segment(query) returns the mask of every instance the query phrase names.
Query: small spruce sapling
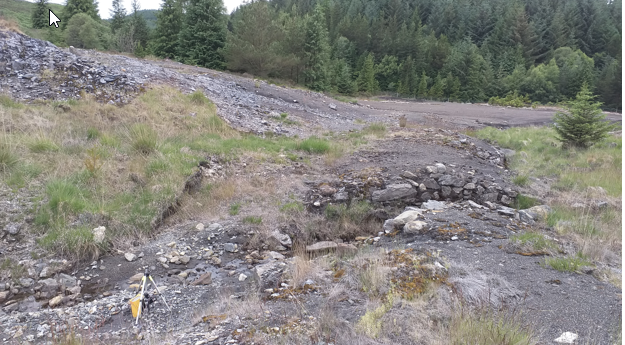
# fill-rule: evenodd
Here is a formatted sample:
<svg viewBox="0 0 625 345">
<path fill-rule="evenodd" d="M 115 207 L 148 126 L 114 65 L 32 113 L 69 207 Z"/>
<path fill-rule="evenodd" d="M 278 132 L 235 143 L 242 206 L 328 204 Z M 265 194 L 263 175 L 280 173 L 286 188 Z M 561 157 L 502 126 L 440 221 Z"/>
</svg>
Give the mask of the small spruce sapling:
<svg viewBox="0 0 625 345">
<path fill-rule="evenodd" d="M 590 91 L 587 84 L 584 84 L 574 100 L 570 102 L 566 112 L 557 112 L 554 118 L 554 128 L 557 134 L 556 138 L 566 146 L 573 146 L 587 148 L 600 141 L 605 138 L 610 131 L 615 130 L 617 126 L 605 120 L 607 116 L 601 112 L 600 107 L 602 103 L 592 101 L 595 97 Z"/>
</svg>

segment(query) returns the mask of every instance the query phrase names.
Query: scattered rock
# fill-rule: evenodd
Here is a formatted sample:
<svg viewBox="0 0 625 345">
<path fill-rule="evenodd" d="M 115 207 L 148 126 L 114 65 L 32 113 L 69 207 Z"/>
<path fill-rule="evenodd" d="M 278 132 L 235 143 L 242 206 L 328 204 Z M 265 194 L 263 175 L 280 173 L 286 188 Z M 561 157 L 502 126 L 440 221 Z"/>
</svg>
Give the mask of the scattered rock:
<svg viewBox="0 0 625 345">
<path fill-rule="evenodd" d="M 393 219 L 392 222 L 393 226 L 400 226 L 412 221 L 416 220 L 418 217 L 422 215 L 422 210 L 408 210 L 410 211 L 405 211 Z"/>
<path fill-rule="evenodd" d="M 555 339 L 554 338 L 554 342 L 566 344 L 573 344 L 578 337 L 578 335 L 574 333 L 570 332 L 564 332 L 561 336 Z"/>
<path fill-rule="evenodd" d="M 268 288 L 272 288 L 277 287 L 280 281 L 282 274 L 282 267 L 278 261 L 273 261 L 268 263 L 262 264 L 255 266 L 253 271 L 255 275 L 255 278 L 259 285 L 259 290 L 264 290 Z"/>
<path fill-rule="evenodd" d="M 427 223 L 422 221 L 416 220 L 412 220 L 414 221 L 407 222 L 404 226 L 403 230 L 407 233 L 420 233 L 422 230 L 427 229 Z"/>
<path fill-rule="evenodd" d="M 238 245 L 237 244 L 229 243 L 225 243 L 224 246 L 224 250 L 228 252 L 236 252 L 238 247 Z"/>
<path fill-rule="evenodd" d="M 4 228 L 4 231 L 10 235 L 14 236 L 19 234 L 20 231 L 22 227 L 22 223 L 19 223 L 11 222 L 7 224 L 6 224 Z"/>
<path fill-rule="evenodd" d="M 336 242 L 330 241 L 323 241 L 310 245 L 306 246 L 306 251 L 310 253 L 325 253 L 333 251 L 335 251 L 338 246 Z"/>
<path fill-rule="evenodd" d="M 545 220 L 547 217 L 552 211 L 552 209 L 547 205 L 539 205 L 530 208 L 526 210 L 535 214 L 542 220 Z"/>
<path fill-rule="evenodd" d="M 434 200 L 430 200 L 428 201 L 423 203 L 421 207 L 425 209 L 434 210 L 442 210 L 446 208 L 446 204 L 443 202 L 438 201 Z"/>
<path fill-rule="evenodd" d="M 125 253 L 124 255 L 125 259 L 129 262 L 131 262 L 135 260 L 136 260 L 137 256 L 135 254 L 131 253 Z"/>
<path fill-rule="evenodd" d="M 210 285 L 212 281 L 212 273 L 210 272 L 208 272 L 202 275 L 190 284 L 191 285 L 195 286 L 200 285 Z"/>
<path fill-rule="evenodd" d="M 106 232 L 106 228 L 104 226 L 100 226 L 93 229 L 92 230 L 93 235 L 94 243 L 99 244 L 100 244 L 104 241 Z"/>
<path fill-rule="evenodd" d="M 404 198 L 415 197 L 417 194 L 416 190 L 409 184 L 395 184 L 393 185 L 388 185 L 386 189 L 382 190 L 374 191 L 372 194 L 372 202 L 381 202 L 400 199 Z"/>
<path fill-rule="evenodd" d="M 246 275 L 242 273 L 241 273 L 238 278 L 239 281 L 242 282 L 246 280 L 247 279 L 247 275 Z"/>
<path fill-rule="evenodd" d="M 62 302 L 63 298 L 64 297 L 59 295 L 51 299 L 48 303 L 49 306 L 51 307 L 55 307 L 59 305 Z"/>
<path fill-rule="evenodd" d="M 204 225 L 203 223 L 199 223 L 195 226 L 196 230 L 200 231 L 204 230 Z"/>
<path fill-rule="evenodd" d="M 1 292 L 0 293 L 0 303 L 2 303 L 7 300 L 10 293 L 10 291 L 3 291 Z"/>
<path fill-rule="evenodd" d="M 289 235 L 283 233 L 278 230 L 274 230 L 271 234 L 270 236 L 270 240 L 272 240 L 278 244 L 283 246 L 289 248 L 292 246 L 292 241 Z"/>
<path fill-rule="evenodd" d="M 336 111 L 337 110 L 337 106 L 335 104 L 331 103 L 329 104 L 329 108 Z"/>
</svg>

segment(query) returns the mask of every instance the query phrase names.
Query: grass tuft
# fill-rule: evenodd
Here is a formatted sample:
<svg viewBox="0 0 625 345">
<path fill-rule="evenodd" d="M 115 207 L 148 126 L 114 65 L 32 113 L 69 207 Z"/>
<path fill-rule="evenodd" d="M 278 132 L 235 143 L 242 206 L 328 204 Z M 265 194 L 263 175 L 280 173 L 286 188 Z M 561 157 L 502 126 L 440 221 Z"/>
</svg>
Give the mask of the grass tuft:
<svg viewBox="0 0 625 345">
<path fill-rule="evenodd" d="M 233 216 L 238 215 L 240 212 L 241 204 L 239 203 L 233 203 L 232 205 L 231 203 L 229 210 L 229 214 Z"/>
<path fill-rule="evenodd" d="M 205 95 L 200 90 L 194 92 L 189 95 L 189 98 L 192 103 L 196 105 L 206 105 L 211 103 L 209 99 L 205 97 Z"/>
<path fill-rule="evenodd" d="M 59 150 L 59 146 L 50 139 L 45 137 L 39 137 L 39 138 L 32 139 L 28 145 L 29 150 L 34 153 L 39 153 L 54 152 Z"/>
<path fill-rule="evenodd" d="M 247 216 L 242 219 L 242 223 L 255 224 L 257 225 L 262 223 L 262 217 L 258 216 Z"/>
<path fill-rule="evenodd" d="M 13 153 L 11 149 L 5 146 L 0 146 L 0 169 L 5 172 L 15 168 L 19 161 L 19 158 Z"/>
<path fill-rule="evenodd" d="M 554 269 L 561 272 L 577 272 L 580 268 L 584 266 L 589 266 L 593 264 L 579 251 L 575 256 L 565 257 L 553 257 L 545 258 L 544 266 L 549 266 Z"/>
<path fill-rule="evenodd" d="M 131 126 L 129 130 L 129 135 L 131 140 L 131 144 L 134 150 L 142 154 L 147 154 L 151 153 L 155 151 L 157 146 L 157 135 L 155 131 L 150 127 L 144 124 L 136 124 Z"/>
<path fill-rule="evenodd" d="M 330 151 L 330 145 L 328 141 L 318 138 L 313 136 L 301 142 L 297 145 L 297 149 L 303 151 L 310 153 L 318 154 L 322 154 L 326 153 Z"/>
</svg>

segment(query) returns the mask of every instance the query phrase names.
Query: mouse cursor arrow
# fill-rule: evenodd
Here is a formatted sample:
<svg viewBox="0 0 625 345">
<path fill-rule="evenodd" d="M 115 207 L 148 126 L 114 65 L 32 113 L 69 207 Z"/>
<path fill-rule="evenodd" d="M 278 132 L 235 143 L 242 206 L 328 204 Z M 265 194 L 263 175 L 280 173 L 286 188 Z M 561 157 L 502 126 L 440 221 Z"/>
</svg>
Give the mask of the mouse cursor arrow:
<svg viewBox="0 0 625 345">
<path fill-rule="evenodd" d="M 57 22 L 61 21 L 49 8 L 49 26 L 51 26 L 54 24 L 57 29 L 59 27 Z"/>
</svg>

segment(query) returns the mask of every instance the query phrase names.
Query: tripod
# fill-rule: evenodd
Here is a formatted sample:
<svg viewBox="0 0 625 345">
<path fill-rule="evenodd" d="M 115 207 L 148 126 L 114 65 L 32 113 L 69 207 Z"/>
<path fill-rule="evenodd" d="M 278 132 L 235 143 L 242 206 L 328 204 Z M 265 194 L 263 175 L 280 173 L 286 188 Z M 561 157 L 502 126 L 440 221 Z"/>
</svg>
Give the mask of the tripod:
<svg viewBox="0 0 625 345">
<path fill-rule="evenodd" d="M 147 269 L 146 269 L 143 276 L 141 280 L 141 286 L 142 284 L 141 292 L 139 296 L 139 300 L 138 309 L 136 317 L 136 324 L 138 324 L 138 320 L 141 314 L 143 308 L 147 308 L 149 311 L 150 304 L 154 302 L 153 298 L 148 295 L 145 291 L 148 279 L 157 292 L 162 298 L 164 303 L 171 312 L 171 309 L 167 303 L 164 297 L 161 293 Z"/>
</svg>

